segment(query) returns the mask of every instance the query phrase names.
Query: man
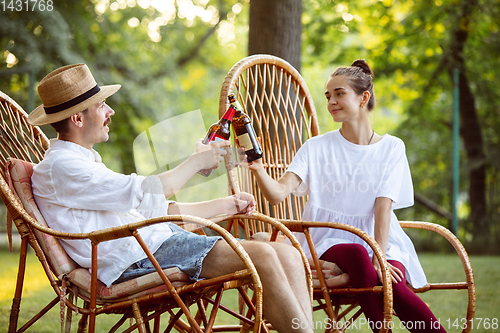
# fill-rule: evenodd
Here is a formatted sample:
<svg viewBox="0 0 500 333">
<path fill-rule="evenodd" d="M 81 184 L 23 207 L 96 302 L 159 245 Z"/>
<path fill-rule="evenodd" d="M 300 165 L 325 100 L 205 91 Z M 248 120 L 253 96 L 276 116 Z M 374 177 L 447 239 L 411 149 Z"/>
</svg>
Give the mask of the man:
<svg viewBox="0 0 500 333">
<path fill-rule="evenodd" d="M 153 217 L 180 213 L 208 218 L 219 214 L 252 213 L 255 203 L 253 196 L 247 193 L 196 203 L 179 203 L 167 200 L 199 170 L 218 166 L 226 152 L 223 148 L 230 145 L 228 141 L 207 145 L 197 142 L 194 153 L 178 167 L 158 175 L 145 177 L 134 174 L 126 175 L 116 173 L 106 168 L 97 152 L 93 148 L 94 144 L 108 140 L 110 118 L 115 113 L 104 101 L 119 89 L 121 85 L 98 86 L 86 65 L 80 64 L 62 67 L 50 73 L 39 83 L 38 90 L 43 103 L 29 115 L 29 122 L 34 125 L 52 124 L 58 134 L 58 139 L 52 139 L 43 161 L 34 167 L 32 179 L 33 193 L 38 206 L 50 227 L 65 232 L 87 232 L 126 224 Z M 303 268 L 298 251 L 287 245 L 261 242 L 243 241 L 242 245 L 253 260 L 262 282 L 264 290 L 264 315 L 279 332 L 313 332 L 306 324 L 312 321 L 312 312 Z M 172 223 L 162 223 L 140 229 L 140 234 L 163 268 L 177 266 L 194 279 L 214 277 L 244 269 L 243 263 L 226 242 L 219 241 L 220 237 L 206 237 L 187 232 Z M 128 237 L 99 244 L 97 277 L 107 286 L 155 270 L 135 239 Z M 89 241 L 77 240 L 62 240 L 63 246 L 71 257 L 83 267 L 90 268 L 91 245 Z"/>
</svg>

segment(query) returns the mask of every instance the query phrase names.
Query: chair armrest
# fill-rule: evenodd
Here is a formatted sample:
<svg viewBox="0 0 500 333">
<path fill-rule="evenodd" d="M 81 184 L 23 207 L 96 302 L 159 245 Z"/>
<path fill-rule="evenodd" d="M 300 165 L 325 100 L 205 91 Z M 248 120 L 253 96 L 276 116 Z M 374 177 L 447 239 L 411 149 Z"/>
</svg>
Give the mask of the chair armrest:
<svg viewBox="0 0 500 333">
<path fill-rule="evenodd" d="M 440 235 L 446 239 L 453 247 L 461 260 L 466 276 L 468 282 L 474 284 L 474 279 L 473 272 L 468 255 L 463 245 L 453 233 L 448 229 L 438 224 L 433 223 L 429 222 L 411 221 L 400 221 L 401 227 L 406 228 L 427 230 L 432 231 Z"/>
<path fill-rule="evenodd" d="M 475 284 L 473 272 L 469 257 L 463 245 L 453 233 L 448 229 L 438 224 L 429 222 L 411 221 L 400 221 L 401 227 L 406 228 L 428 230 L 437 233 L 443 237 L 453 246 L 461 261 L 466 277 L 466 283 L 435 283 L 429 284 L 423 288 L 421 288 L 413 291 L 418 292 L 422 292 L 434 289 L 468 289 L 468 299 L 466 319 L 467 324 L 461 333 L 466 333 L 471 331 L 472 327 L 471 323 L 475 315 L 475 307 L 476 301 L 475 288 Z"/>
<path fill-rule="evenodd" d="M 279 231 L 283 233 L 290 241 L 292 244 L 292 246 L 298 250 L 300 254 L 305 268 L 307 281 L 308 281 L 308 289 L 312 298 L 312 291 L 313 287 L 312 274 L 308 260 L 302 247 L 295 236 L 293 234 L 284 224 L 276 219 L 270 217 L 266 215 L 262 214 L 258 212 L 254 212 L 252 215 L 248 216 L 243 214 L 227 215 L 221 215 L 211 219 L 215 223 L 219 223 L 223 221 L 234 219 L 251 219 L 263 222 L 269 224 L 273 226 L 273 231 L 272 235 L 271 240 L 275 239 Z"/>
<path fill-rule="evenodd" d="M 373 237 L 359 228 L 341 223 L 333 222 L 303 221 L 279 219 L 284 225 L 292 231 L 305 233 L 313 260 L 317 271 L 321 271 L 320 263 L 311 238 L 307 237 L 309 233 L 309 228 L 315 228 L 319 227 L 324 228 L 331 228 L 338 229 L 350 232 L 356 235 L 362 239 L 371 247 L 381 266 L 382 270 L 382 290 L 384 301 L 384 320 L 390 322 L 392 318 L 393 297 L 392 296 L 392 283 L 391 276 L 386 258 L 382 250 Z M 322 274 L 318 274 L 323 295 L 329 304 L 330 302 L 325 280 Z M 342 288 L 348 292 L 350 288 Z M 382 330 L 386 332 L 387 328 Z M 355 287 L 352 291 L 356 291 Z"/>
<path fill-rule="evenodd" d="M 350 232 L 356 235 L 365 241 L 372 249 L 375 255 L 381 264 L 382 268 L 382 273 L 384 282 L 383 284 L 384 286 L 386 281 L 388 285 L 390 285 L 391 279 L 389 270 L 385 256 L 382 250 L 374 238 L 367 233 L 356 227 L 340 223 L 334 222 L 301 221 L 295 220 L 288 220 L 280 219 L 279 221 L 283 223 L 286 227 L 295 232 L 304 232 L 305 229 L 318 227 L 325 228 L 331 228 L 338 229 Z"/>
</svg>

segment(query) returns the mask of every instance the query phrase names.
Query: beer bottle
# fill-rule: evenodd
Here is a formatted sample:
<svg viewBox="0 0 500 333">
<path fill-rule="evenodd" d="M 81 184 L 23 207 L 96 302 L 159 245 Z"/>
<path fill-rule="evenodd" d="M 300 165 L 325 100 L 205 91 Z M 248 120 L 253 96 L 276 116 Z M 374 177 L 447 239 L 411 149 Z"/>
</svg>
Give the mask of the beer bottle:
<svg viewBox="0 0 500 333">
<path fill-rule="evenodd" d="M 228 97 L 230 104 L 235 110 L 232 122 L 237 141 L 239 147 L 244 147 L 247 157 L 247 161 L 250 162 L 260 158 L 262 158 L 263 154 L 262 150 L 257 140 L 255 132 L 251 123 L 251 121 L 247 114 L 244 112 L 241 106 L 232 93 Z"/>
<path fill-rule="evenodd" d="M 224 140 L 230 140 L 230 129 L 231 121 L 235 112 L 234 107 L 230 106 L 221 119 L 216 123 L 212 124 L 207 133 L 203 141 L 203 144 L 208 144 Z M 198 171 L 198 173 L 204 176 L 208 177 L 214 168 L 204 169 Z"/>
</svg>

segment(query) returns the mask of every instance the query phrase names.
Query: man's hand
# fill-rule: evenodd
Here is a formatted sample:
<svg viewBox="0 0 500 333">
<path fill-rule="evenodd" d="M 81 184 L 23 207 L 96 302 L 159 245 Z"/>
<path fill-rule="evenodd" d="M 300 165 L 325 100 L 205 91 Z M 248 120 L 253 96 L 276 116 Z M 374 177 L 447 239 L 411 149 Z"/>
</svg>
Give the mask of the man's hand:
<svg viewBox="0 0 500 333">
<path fill-rule="evenodd" d="M 194 155 L 198 160 L 199 165 L 199 169 L 204 169 L 217 168 L 224 159 L 224 157 L 227 153 L 226 147 L 230 147 L 230 141 L 226 141 L 213 142 L 210 144 L 206 145 L 202 143 L 202 139 L 199 139 L 195 145 Z"/>
<path fill-rule="evenodd" d="M 230 214 L 243 213 L 248 216 L 252 214 L 255 209 L 256 202 L 254 198 L 251 194 L 244 192 L 240 192 L 240 193 L 227 197 L 227 203 L 225 208 L 226 214 Z"/>
</svg>

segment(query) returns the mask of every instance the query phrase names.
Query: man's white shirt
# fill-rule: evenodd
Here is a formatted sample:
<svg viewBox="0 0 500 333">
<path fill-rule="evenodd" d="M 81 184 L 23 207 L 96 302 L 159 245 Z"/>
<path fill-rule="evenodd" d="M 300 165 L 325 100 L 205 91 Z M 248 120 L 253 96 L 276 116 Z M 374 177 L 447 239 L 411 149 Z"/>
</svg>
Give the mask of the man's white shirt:
<svg viewBox="0 0 500 333">
<path fill-rule="evenodd" d="M 157 176 L 124 175 L 108 169 L 101 161 L 100 155 L 94 150 L 90 150 L 72 142 L 53 139 L 42 161 L 33 168 L 32 185 L 34 198 L 49 227 L 63 232 L 84 233 L 119 226 L 153 217 L 168 215 L 168 206 L 170 202 L 163 195 L 161 182 Z M 147 256 L 133 236 L 119 239 L 98 244 L 98 278 L 109 287 L 130 265 Z M 87 268 L 91 268 L 91 244 L 89 240 L 61 240 L 62 244 L 69 256 L 81 266 Z M 172 233 L 167 222 L 142 228 L 139 231 L 151 251 L 155 252 L 158 248 Z"/>
</svg>

